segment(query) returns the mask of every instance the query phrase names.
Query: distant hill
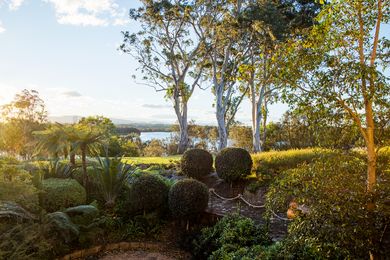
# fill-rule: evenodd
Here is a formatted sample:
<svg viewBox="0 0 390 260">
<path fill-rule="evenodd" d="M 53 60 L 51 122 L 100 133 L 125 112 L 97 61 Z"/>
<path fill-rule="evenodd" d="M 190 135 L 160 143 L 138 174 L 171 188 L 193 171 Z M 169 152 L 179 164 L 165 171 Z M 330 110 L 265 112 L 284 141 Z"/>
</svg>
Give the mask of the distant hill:
<svg viewBox="0 0 390 260">
<path fill-rule="evenodd" d="M 83 117 L 81 116 L 73 115 L 70 115 L 66 116 L 49 116 L 49 121 L 54 122 L 63 123 L 65 124 L 76 123 Z M 134 123 L 134 122 L 130 120 L 122 119 L 110 118 L 113 122 L 113 123 L 117 125 L 124 124 L 129 124 Z"/>
<path fill-rule="evenodd" d="M 148 123 L 144 122 L 137 122 L 130 120 L 124 119 L 110 118 L 115 125 L 119 128 L 136 128 L 140 130 L 142 132 L 170 132 L 171 130 L 172 125 L 170 124 L 156 123 L 152 122 Z M 68 116 L 49 116 L 49 121 L 52 122 L 57 122 L 63 124 L 69 124 L 76 123 L 83 117 L 81 116 L 74 115 L 70 115 Z"/>
</svg>

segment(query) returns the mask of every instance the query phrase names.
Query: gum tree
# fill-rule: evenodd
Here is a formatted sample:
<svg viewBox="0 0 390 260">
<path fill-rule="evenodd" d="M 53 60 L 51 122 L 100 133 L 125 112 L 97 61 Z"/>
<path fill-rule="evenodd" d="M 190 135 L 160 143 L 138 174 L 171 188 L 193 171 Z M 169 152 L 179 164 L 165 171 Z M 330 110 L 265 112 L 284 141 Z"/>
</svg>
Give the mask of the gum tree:
<svg viewBox="0 0 390 260">
<path fill-rule="evenodd" d="M 377 181 L 377 150 L 379 141 L 377 127 L 389 124 L 390 106 L 390 94 L 389 78 L 384 75 L 389 63 L 389 51 L 390 41 L 381 30 L 383 24 L 390 22 L 389 2 L 382 0 L 334 0 L 323 9 L 318 18 L 319 24 L 312 29 L 307 36 L 293 42 L 289 47 L 289 59 L 287 69 L 282 75 L 292 88 L 293 92 L 286 92 L 284 96 L 293 103 L 309 108 L 313 106 L 325 110 L 341 109 L 358 128 L 360 133 L 364 140 L 367 152 L 367 194 L 369 199 L 374 192 Z M 368 202 L 368 209 L 372 211 L 374 204 Z"/>
<path fill-rule="evenodd" d="M 209 10 L 210 15 L 206 17 L 208 22 L 202 23 L 202 32 L 204 32 L 204 41 L 209 50 L 207 57 L 208 69 L 208 77 L 212 86 L 212 92 L 215 97 L 215 102 L 216 116 L 218 128 L 218 150 L 225 148 L 227 144 L 229 129 L 235 122 L 235 116 L 248 88 L 243 85 L 244 89 L 240 89 L 240 85 L 237 84 L 238 72 L 239 65 L 249 51 L 248 42 L 243 37 L 244 30 L 241 26 L 240 19 L 243 10 L 248 3 L 240 0 L 221 0 L 215 1 L 205 0 L 197 1 L 196 5 L 201 6 Z"/>
<path fill-rule="evenodd" d="M 179 125 L 180 139 L 178 147 L 178 153 L 183 153 L 188 146 L 189 139 L 188 132 L 188 102 L 194 91 L 202 77 L 204 67 L 202 61 L 206 49 L 204 45 L 204 41 L 201 39 L 202 35 L 195 32 L 202 20 L 203 15 L 207 10 L 200 9 L 196 10 L 190 1 L 181 1 L 165 0 L 161 1 L 147 0 L 142 0 L 142 5 L 139 9 L 130 11 L 130 15 L 131 19 L 141 24 L 142 29 L 137 33 L 123 32 L 124 37 L 124 41 L 121 46 L 121 50 L 132 55 L 138 62 L 140 66 L 139 69 L 141 71 L 143 83 L 156 89 L 156 91 L 163 91 L 166 97 L 172 101 Z"/>
<path fill-rule="evenodd" d="M 278 80 L 278 72 L 279 68 L 284 66 L 285 59 L 282 55 L 278 56 L 277 51 L 288 39 L 300 36 L 300 31 L 313 25 L 315 16 L 318 14 L 321 6 L 316 0 L 308 1 L 291 0 L 287 1 L 262 0 L 260 1 L 252 1 L 243 11 L 241 20 L 242 26 L 245 30 L 244 36 L 249 45 L 249 51 L 243 62 L 239 68 L 240 82 L 245 85 L 249 86 L 248 96 L 252 109 L 252 129 L 253 151 L 258 152 L 262 151 L 266 138 L 266 127 L 267 121 L 268 105 L 278 94 L 280 88 L 284 86 L 284 82 Z M 261 134 L 261 125 L 262 124 L 263 131 Z"/>
</svg>

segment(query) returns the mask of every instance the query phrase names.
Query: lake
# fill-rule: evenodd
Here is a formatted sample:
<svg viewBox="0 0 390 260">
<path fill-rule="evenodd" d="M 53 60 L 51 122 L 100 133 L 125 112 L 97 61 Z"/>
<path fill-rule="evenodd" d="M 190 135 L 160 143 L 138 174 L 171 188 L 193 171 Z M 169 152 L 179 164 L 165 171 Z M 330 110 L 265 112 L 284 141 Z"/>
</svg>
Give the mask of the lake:
<svg viewBox="0 0 390 260">
<path fill-rule="evenodd" d="M 165 139 L 170 138 L 172 132 L 141 132 L 141 133 L 140 137 L 142 142 L 146 142 L 151 140 L 154 139 L 162 140 Z"/>
</svg>

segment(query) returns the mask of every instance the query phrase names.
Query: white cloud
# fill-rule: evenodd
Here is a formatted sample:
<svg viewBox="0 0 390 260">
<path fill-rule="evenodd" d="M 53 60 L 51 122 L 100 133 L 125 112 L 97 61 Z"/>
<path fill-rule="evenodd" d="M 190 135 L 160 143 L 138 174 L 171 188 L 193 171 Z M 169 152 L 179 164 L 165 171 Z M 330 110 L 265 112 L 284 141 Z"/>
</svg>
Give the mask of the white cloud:
<svg viewBox="0 0 390 260">
<path fill-rule="evenodd" d="M 0 23 L 0 33 L 2 33 L 6 31 L 6 30 L 3 26 L 1 20 Z"/>
<path fill-rule="evenodd" d="M 19 9 L 19 7 L 23 4 L 24 0 L 11 0 L 8 5 L 10 10 L 15 10 Z"/>
<path fill-rule="evenodd" d="M 111 24 L 114 25 L 123 25 L 125 22 L 125 10 L 119 7 L 115 2 L 115 0 L 46 0 L 44 1 L 54 5 L 55 13 L 56 11 L 57 21 L 61 24 L 79 25 L 86 26 L 106 26 Z"/>
</svg>

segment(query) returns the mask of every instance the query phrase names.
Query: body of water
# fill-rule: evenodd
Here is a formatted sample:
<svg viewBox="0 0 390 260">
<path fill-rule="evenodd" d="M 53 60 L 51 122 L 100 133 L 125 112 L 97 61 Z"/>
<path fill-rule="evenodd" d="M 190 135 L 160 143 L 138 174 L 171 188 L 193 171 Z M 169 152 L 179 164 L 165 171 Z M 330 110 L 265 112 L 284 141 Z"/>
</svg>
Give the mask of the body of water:
<svg viewBox="0 0 390 260">
<path fill-rule="evenodd" d="M 173 132 L 141 132 L 141 133 L 140 137 L 142 142 L 146 142 L 151 140 L 154 139 L 163 140 L 169 138 L 170 138 L 171 134 L 173 134 Z"/>
</svg>

